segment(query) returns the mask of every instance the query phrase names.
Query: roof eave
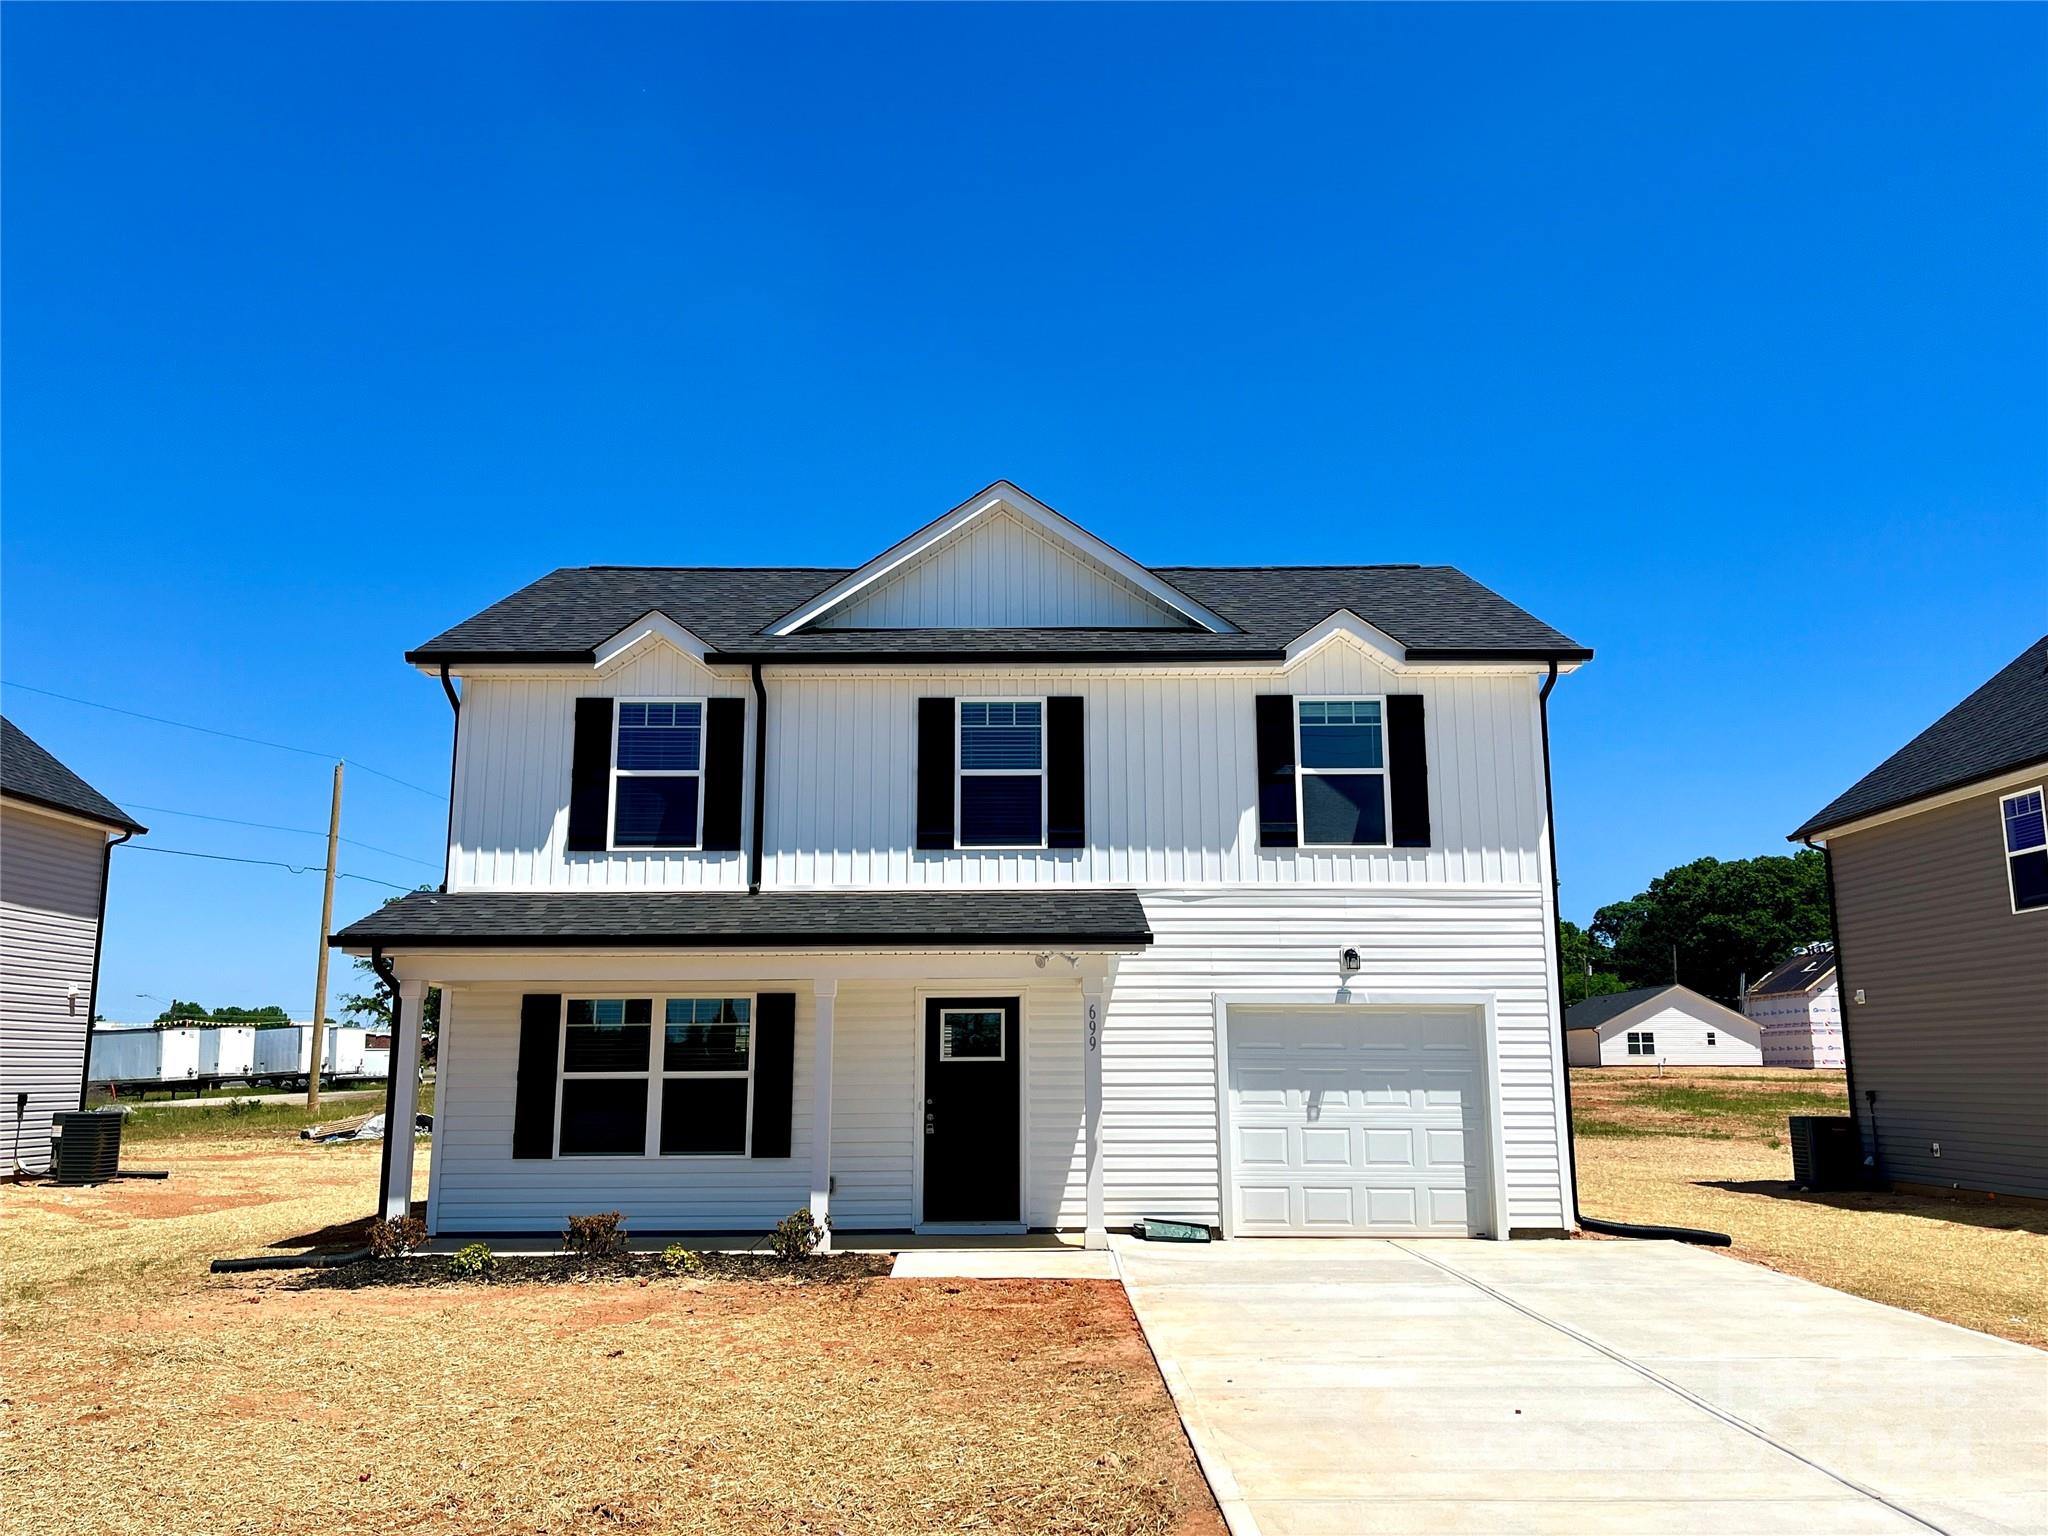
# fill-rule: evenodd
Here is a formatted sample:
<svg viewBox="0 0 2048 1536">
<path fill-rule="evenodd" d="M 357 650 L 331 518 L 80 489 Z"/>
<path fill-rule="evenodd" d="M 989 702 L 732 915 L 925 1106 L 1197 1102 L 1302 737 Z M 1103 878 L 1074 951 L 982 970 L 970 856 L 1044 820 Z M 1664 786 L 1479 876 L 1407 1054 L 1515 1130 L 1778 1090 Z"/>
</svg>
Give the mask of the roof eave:
<svg viewBox="0 0 2048 1536">
<path fill-rule="evenodd" d="M 2039 754 L 2030 752 L 2014 760 L 1983 772 L 1858 810 L 1848 815 L 1829 817 L 1826 810 L 1787 836 L 1787 841 L 1803 842 L 1877 818 L 1887 816 L 1924 801 L 1933 801 L 1997 781 L 2035 766 L 2041 761 Z"/>
<path fill-rule="evenodd" d="M 46 811 L 134 835 L 145 835 L 149 829 L 145 826 L 125 816 L 111 816 L 22 791 L 11 787 L 0 787 L 0 799 L 11 800 Z"/>
</svg>

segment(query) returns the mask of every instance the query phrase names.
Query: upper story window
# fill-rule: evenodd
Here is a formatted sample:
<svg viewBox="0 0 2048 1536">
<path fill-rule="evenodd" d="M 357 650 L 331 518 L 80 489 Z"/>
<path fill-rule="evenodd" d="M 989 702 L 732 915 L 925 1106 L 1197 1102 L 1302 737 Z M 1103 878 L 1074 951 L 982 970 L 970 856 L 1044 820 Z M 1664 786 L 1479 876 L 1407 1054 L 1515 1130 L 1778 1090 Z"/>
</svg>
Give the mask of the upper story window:
<svg viewBox="0 0 2048 1536">
<path fill-rule="evenodd" d="M 1044 700 L 964 700 L 959 703 L 956 806 L 957 847 L 1038 849 L 1045 846 L 1046 805 Z"/>
<path fill-rule="evenodd" d="M 612 848 L 694 850 L 700 846 L 703 792 L 703 700 L 620 700 L 617 706 L 614 746 L 610 841 Z"/>
<path fill-rule="evenodd" d="M 2048 908 L 2048 817 L 2044 817 L 2044 790 L 2040 785 L 2001 798 L 2001 813 L 2011 901 L 2014 912 Z"/>
<path fill-rule="evenodd" d="M 1384 700 L 1376 698 L 1301 698 L 1297 700 L 1297 809 L 1302 847 L 1384 846 L 1388 843 L 1389 802 L 1384 733 Z"/>
</svg>

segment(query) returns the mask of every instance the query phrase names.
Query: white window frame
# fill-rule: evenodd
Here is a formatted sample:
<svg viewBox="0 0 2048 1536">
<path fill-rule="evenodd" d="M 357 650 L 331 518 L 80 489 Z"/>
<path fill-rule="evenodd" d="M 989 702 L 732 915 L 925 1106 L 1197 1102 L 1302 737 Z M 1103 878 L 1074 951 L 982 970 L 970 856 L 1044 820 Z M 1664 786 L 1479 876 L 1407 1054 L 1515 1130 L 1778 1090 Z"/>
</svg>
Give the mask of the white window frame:
<svg viewBox="0 0 2048 1536">
<path fill-rule="evenodd" d="M 2042 784 L 2021 788 L 1999 797 L 1999 824 L 2000 844 L 2007 874 L 2009 909 L 2015 916 L 2030 912 L 2048 912 L 2048 904 L 2022 909 L 2018 904 L 2012 862 L 2015 857 L 2048 848 L 2048 842 L 2018 850 L 2012 849 L 2007 842 L 2005 808 L 2008 803 L 2033 795 L 2042 796 L 2044 813 L 2048 813 L 2048 792 Z M 2048 830 L 2048 824 L 2044 824 L 2044 830 Z"/>
<path fill-rule="evenodd" d="M 1008 1035 L 1008 1015 L 1002 1008 L 940 1008 L 939 1060 L 946 1065 L 998 1064 L 1007 1061 Z M 980 1056 L 954 1057 L 947 1052 L 946 1020 L 953 1016 L 977 1016 L 994 1012 L 998 1021 L 1000 1049 L 997 1055 L 992 1057 Z"/>
<path fill-rule="evenodd" d="M 1625 1032 L 1625 1044 L 1626 1054 L 1630 1056 L 1655 1056 L 1654 1031 L 1632 1030 Z"/>
<path fill-rule="evenodd" d="M 751 1158 L 758 1024 L 758 992 L 712 987 L 669 993 L 605 991 L 562 995 L 558 1029 L 553 1148 L 554 1158 L 580 1161 L 657 1160 L 665 1162 L 726 1161 Z M 648 1089 L 640 1153 L 564 1154 L 561 1149 L 563 1087 L 566 1079 L 567 1008 L 571 1002 L 642 1001 L 651 1002 L 649 1057 L 641 1071 L 620 1070 L 576 1073 L 578 1080 L 617 1080 L 645 1082 Z M 661 1085 L 671 1079 L 735 1080 L 744 1077 L 747 1087 L 742 1150 L 735 1152 L 665 1154 L 660 1151 Z M 667 1070 L 664 1064 L 666 1005 L 673 1000 L 703 1000 L 708 998 L 748 1001 L 746 1070 Z"/>
<path fill-rule="evenodd" d="M 955 698 L 955 763 L 953 819 L 954 850 L 958 852 L 987 853 L 1047 850 L 1049 806 L 1047 761 L 1048 701 L 1046 696 L 976 696 Z M 1032 703 L 1039 706 L 1039 766 L 1036 771 L 1040 786 L 1040 836 L 1038 842 L 1011 844 L 965 844 L 963 840 L 961 783 L 967 777 L 1022 777 L 1026 771 L 1015 769 L 967 769 L 964 764 L 964 705 Z"/>
<path fill-rule="evenodd" d="M 1305 694 L 1294 696 L 1293 718 L 1294 732 L 1295 802 L 1298 847 L 1302 849 L 1375 849 L 1392 847 L 1391 786 L 1391 759 L 1386 695 Z M 1382 779 L 1384 841 L 1376 843 L 1313 843 L 1308 840 L 1305 812 L 1304 778 L 1311 773 L 1319 777 L 1351 777 L 1378 774 Z M 1303 761 L 1301 705 L 1307 703 L 1375 703 L 1379 706 L 1382 755 L 1381 768 L 1309 769 Z"/>
<path fill-rule="evenodd" d="M 616 853 L 702 852 L 705 767 L 708 744 L 708 696 L 617 696 L 613 701 L 611 746 L 608 767 L 607 850 Z M 619 845 L 616 840 L 616 813 L 619 780 L 623 777 L 678 778 L 692 775 L 697 778 L 696 841 L 688 845 Z M 630 704 L 693 704 L 699 707 L 699 763 L 695 770 L 657 769 L 622 769 L 617 761 L 624 706 Z"/>
</svg>

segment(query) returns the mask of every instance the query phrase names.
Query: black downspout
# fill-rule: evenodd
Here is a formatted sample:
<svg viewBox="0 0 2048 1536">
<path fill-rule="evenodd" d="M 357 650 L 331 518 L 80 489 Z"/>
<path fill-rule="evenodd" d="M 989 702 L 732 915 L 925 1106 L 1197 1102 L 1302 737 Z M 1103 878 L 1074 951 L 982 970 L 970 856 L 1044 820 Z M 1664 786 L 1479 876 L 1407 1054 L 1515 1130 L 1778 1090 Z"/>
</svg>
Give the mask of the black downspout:
<svg viewBox="0 0 2048 1536">
<path fill-rule="evenodd" d="M 103 850 L 102 880 L 98 906 L 98 918 L 95 930 L 95 945 L 87 1001 L 87 1020 L 78 1104 L 79 1111 L 85 1110 L 89 1088 L 90 1057 L 96 1016 L 97 998 L 112 852 L 115 847 L 130 840 L 135 834 L 131 829 L 107 841 Z"/>
<path fill-rule="evenodd" d="M 393 968 L 380 947 L 373 947 L 370 958 L 372 968 L 389 991 L 389 1018 L 391 1047 L 388 1053 L 386 1101 L 384 1106 L 385 1128 L 380 1165 L 380 1179 L 376 1195 L 375 1216 L 383 1218 L 383 1194 L 390 1186 L 395 1145 L 402 1143 L 410 1156 L 413 1138 L 408 1126 L 400 1136 L 393 1124 L 396 1078 L 399 1067 L 397 1056 L 401 1001 L 399 985 Z M 322 1064 L 315 1062 L 310 1069 L 317 1072 Z"/>
<path fill-rule="evenodd" d="M 749 894 L 757 894 L 761 891 L 763 872 L 763 840 L 765 821 L 765 773 L 767 698 L 761 663 L 751 664 L 751 677 L 755 703 L 752 828 L 749 870 Z"/>
<path fill-rule="evenodd" d="M 1559 1027 L 1559 1068 L 1563 1085 L 1566 1122 L 1559 1142 L 1568 1172 L 1573 1210 L 1581 1229 L 1603 1235 L 1658 1240 L 1674 1240 L 1709 1246 L 1731 1246 L 1731 1238 L 1726 1234 L 1691 1228 L 1618 1222 L 1586 1215 L 1580 1205 L 1567 1031 L 1564 1026 L 1562 938 L 1556 927 L 1561 918 L 1561 904 L 1547 703 L 1559 675 L 1558 662 L 1553 658 L 1538 697 L 1547 822 L 1549 829 L 1549 856 L 1552 897 L 1552 946 L 1557 958 L 1552 977 Z"/>
<path fill-rule="evenodd" d="M 449 663 L 443 662 L 439 670 L 440 681 L 454 715 L 451 739 L 451 755 L 449 805 L 444 860 L 444 877 L 440 887 L 442 894 L 447 892 L 452 871 L 453 825 L 460 727 L 461 701 L 451 683 Z"/>
<path fill-rule="evenodd" d="M 1822 853 L 1829 906 L 1830 937 L 1841 1016 L 1845 1079 L 1849 1113 L 1856 1130 L 1859 1147 L 1863 1145 L 1864 1117 L 1859 1111 L 1856 1091 L 1849 1023 L 1852 995 L 1845 982 L 1831 849 L 1815 843 L 1810 836 L 1801 840 L 1806 847 Z M 1874 1180 L 1882 1180 L 1882 1159 L 1877 1139 L 1873 1093 L 1869 1129 L 1868 1164 Z"/>
</svg>

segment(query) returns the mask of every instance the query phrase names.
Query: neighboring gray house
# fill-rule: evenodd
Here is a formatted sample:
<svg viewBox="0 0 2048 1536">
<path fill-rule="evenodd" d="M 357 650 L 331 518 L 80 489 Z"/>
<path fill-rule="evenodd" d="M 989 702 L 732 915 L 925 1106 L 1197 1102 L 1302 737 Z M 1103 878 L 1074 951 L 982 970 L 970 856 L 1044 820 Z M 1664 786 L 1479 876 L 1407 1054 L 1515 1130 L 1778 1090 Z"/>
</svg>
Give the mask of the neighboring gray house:
<svg viewBox="0 0 2048 1536">
<path fill-rule="evenodd" d="M 83 1072 L 96 989 L 110 847 L 146 829 L 67 768 L 12 722 L 0 718 L 0 1116 L 0 1170 L 43 1170 L 49 1163 L 52 1114 L 80 1107 Z"/>
<path fill-rule="evenodd" d="M 1835 909 L 1849 1090 L 1867 1154 L 1875 1147 L 1878 1174 L 1894 1183 L 2048 1198 L 2048 822 L 2048 638 L 2044 638 L 1791 835 L 1826 846 Z"/>
</svg>

